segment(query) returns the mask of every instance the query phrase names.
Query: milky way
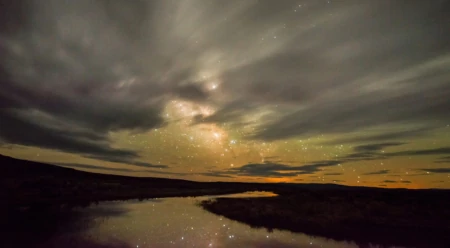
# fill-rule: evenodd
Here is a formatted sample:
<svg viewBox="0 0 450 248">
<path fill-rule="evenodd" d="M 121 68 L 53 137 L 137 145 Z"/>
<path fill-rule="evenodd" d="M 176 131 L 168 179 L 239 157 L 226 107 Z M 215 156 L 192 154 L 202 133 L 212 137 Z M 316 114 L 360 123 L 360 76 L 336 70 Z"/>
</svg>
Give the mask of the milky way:
<svg viewBox="0 0 450 248">
<path fill-rule="evenodd" d="M 21 0 L 17 1 L 1 1 L 0 20 L 0 152 L 15 157 L 52 163 L 90 171 L 138 176 L 157 176 L 207 181 L 314 182 L 389 187 L 450 187 L 450 24 L 448 1 L 412 1 L 326 0 L 303 1 L 241 0 L 232 1 L 174 0 L 149 1 L 101 0 L 93 1 Z"/>
</svg>

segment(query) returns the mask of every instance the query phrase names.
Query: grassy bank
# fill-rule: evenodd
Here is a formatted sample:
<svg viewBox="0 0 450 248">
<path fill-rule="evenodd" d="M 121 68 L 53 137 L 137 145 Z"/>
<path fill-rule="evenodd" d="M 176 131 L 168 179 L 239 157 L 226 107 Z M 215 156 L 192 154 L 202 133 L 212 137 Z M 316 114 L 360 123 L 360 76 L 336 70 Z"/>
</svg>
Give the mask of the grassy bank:
<svg viewBox="0 0 450 248">
<path fill-rule="evenodd" d="M 216 200 L 209 200 L 201 202 L 201 206 L 208 211 L 248 224 L 254 227 L 263 227 L 269 229 L 280 229 L 333 238 L 337 240 L 352 240 L 364 245 L 371 243 L 390 245 L 405 245 L 415 247 L 450 247 L 450 218 L 449 191 L 429 190 L 414 191 L 408 190 L 324 190 L 318 191 L 310 190 L 280 191 L 278 197 L 237 199 L 229 198 L 220 198 Z"/>
</svg>

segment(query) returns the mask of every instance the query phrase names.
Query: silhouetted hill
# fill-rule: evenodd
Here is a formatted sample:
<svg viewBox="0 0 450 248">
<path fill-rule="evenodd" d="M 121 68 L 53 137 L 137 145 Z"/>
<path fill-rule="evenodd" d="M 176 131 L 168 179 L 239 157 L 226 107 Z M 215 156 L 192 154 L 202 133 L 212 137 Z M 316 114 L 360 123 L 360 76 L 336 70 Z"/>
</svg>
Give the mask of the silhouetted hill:
<svg viewBox="0 0 450 248">
<path fill-rule="evenodd" d="M 27 176 L 35 174 L 33 173 L 48 174 L 58 174 L 67 175 L 80 172 L 73 169 L 47 164 L 32 161 L 17 159 L 11 157 L 5 156 L 0 154 L 0 160 L 1 176 L 16 176 L 14 175 Z"/>
<path fill-rule="evenodd" d="M 11 177 L 20 178 L 39 177 L 46 176 L 55 177 L 76 178 L 81 177 L 85 179 L 105 179 L 109 180 L 142 181 L 157 183 L 172 183 L 178 184 L 195 183 L 197 182 L 179 179 L 172 179 L 149 177 L 135 177 L 115 175 L 87 172 L 65 167 L 53 165 L 45 163 L 31 161 L 18 159 L 6 156 L 0 154 L 0 170 L 1 168 L 0 178 L 6 177 L 11 178 Z"/>
<path fill-rule="evenodd" d="M 67 204 L 74 205 L 84 205 L 94 202 L 105 200 L 139 199 L 165 197 L 210 195 L 237 193 L 249 190 L 257 190 L 260 184 L 233 183 L 217 182 L 218 183 L 199 182 L 177 179 L 172 179 L 148 177 L 134 177 L 86 172 L 43 163 L 17 159 L 0 155 L 0 197 L 6 199 L 0 207 L 10 208 Z"/>
</svg>

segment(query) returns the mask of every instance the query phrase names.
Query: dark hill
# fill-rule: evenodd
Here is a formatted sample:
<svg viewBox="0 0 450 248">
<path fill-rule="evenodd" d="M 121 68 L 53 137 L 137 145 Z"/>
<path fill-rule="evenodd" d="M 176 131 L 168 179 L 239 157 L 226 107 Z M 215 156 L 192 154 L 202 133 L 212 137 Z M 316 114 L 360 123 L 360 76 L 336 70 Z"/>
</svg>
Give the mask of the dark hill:
<svg viewBox="0 0 450 248">
<path fill-rule="evenodd" d="M 11 177 L 19 179 L 38 177 L 55 177 L 91 179 L 108 180 L 133 181 L 172 184 L 195 184 L 196 182 L 178 179 L 172 179 L 148 177 L 134 177 L 115 175 L 87 172 L 74 169 L 43 163 L 18 159 L 6 156 L 0 154 L 0 164 L 1 172 L 0 178 L 11 178 Z"/>
<path fill-rule="evenodd" d="M 0 197 L 6 200 L 0 206 L 10 208 L 36 206 L 68 204 L 75 205 L 83 205 L 104 200 L 142 199 L 149 198 L 166 197 L 212 195 L 234 193 L 257 189 L 261 184 L 232 183 L 214 182 L 214 183 L 190 181 L 186 180 L 146 177 L 134 177 L 93 173 L 42 163 L 17 159 L 0 155 Z"/>
</svg>

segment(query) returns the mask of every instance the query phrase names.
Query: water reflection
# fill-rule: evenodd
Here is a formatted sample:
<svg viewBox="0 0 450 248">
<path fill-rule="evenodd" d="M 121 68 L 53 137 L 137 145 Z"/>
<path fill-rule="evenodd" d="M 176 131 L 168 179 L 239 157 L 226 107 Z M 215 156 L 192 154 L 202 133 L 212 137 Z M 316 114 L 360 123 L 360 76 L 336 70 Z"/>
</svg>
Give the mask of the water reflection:
<svg viewBox="0 0 450 248">
<path fill-rule="evenodd" d="M 221 196 L 217 196 L 217 197 L 230 198 L 241 198 L 260 197 L 274 197 L 279 195 L 272 192 L 262 191 L 251 191 L 253 192 L 248 192 L 232 194 L 225 195 Z"/>
<path fill-rule="evenodd" d="M 344 248 L 359 247 L 355 243 L 347 242 L 339 242 L 322 238 L 276 230 L 269 232 L 265 229 L 253 229 L 246 225 L 207 212 L 197 205 L 198 202 L 211 197 L 198 197 L 196 198 L 170 198 L 142 201 L 107 202 L 74 211 L 71 218 L 64 224 L 60 222 L 56 229 L 43 240 L 32 241 L 38 243 L 37 247 L 137 247 L 271 247 L 331 247 Z M 269 193 L 262 192 L 233 195 L 239 197 L 271 196 Z M 39 225 L 32 226 L 33 219 L 28 219 L 29 225 L 35 228 L 34 232 L 40 234 Z M 25 238 L 29 234 L 23 233 Z M 10 243 L 10 247 L 16 247 Z"/>
</svg>

